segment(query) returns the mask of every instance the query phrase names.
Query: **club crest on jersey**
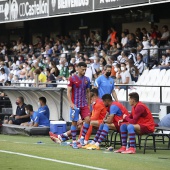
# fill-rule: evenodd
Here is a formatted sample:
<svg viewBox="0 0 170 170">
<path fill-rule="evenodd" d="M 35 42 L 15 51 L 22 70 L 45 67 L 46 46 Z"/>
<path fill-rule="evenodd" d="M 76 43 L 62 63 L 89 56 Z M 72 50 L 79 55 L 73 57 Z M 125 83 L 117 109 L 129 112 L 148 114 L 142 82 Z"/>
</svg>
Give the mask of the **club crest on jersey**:
<svg viewBox="0 0 170 170">
<path fill-rule="evenodd" d="M 112 81 L 110 81 L 110 84 L 112 84 Z"/>
<path fill-rule="evenodd" d="M 70 81 L 68 81 L 68 84 L 70 84 Z"/>
<path fill-rule="evenodd" d="M 88 84 L 88 81 L 86 79 L 85 84 Z"/>
</svg>

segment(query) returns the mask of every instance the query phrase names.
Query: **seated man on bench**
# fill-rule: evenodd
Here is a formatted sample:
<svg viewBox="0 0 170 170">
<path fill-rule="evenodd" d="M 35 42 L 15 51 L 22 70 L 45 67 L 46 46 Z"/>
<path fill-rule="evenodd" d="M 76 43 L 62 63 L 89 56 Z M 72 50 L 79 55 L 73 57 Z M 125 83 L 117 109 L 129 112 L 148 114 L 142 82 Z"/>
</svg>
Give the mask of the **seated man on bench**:
<svg viewBox="0 0 170 170">
<path fill-rule="evenodd" d="M 122 125 L 120 127 L 121 137 L 122 143 L 122 147 L 114 152 L 117 153 L 131 154 L 135 154 L 136 153 L 135 144 L 135 135 L 136 133 L 140 135 L 145 134 L 153 133 L 155 128 L 155 124 L 151 112 L 147 106 L 141 102 L 139 102 L 139 97 L 138 93 L 134 92 L 129 94 L 129 103 L 132 107 L 132 112 L 129 116 L 125 115 L 123 115 L 123 119 L 120 121 L 118 122 L 121 123 L 122 121 Z M 129 137 L 129 139 L 130 145 L 128 149 L 126 149 L 127 141 L 128 135 Z"/>
<path fill-rule="evenodd" d="M 108 111 L 109 113 L 103 121 L 98 130 L 96 134 L 94 139 L 93 139 L 91 143 L 86 146 L 86 149 L 93 150 L 97 149 L 98 150 L 100 149 L 99 145 L 106 137 L 108 135 L 109 129 L 111 129 L 119 132 L 120 127 L 119 126 L 119 120 L 122 120 L 123 116 L 124 115 L 128 115 L 128 111 L 121 103 L 116 101 L 112 101 L 112 96 L 109 94 L 104 94 L 102 98 L 103 101 L 105 106 L 108 107 Z"/>
<path fill-rule="evenodd" d="M 24 102 L 24 98 L 21 96 L 17 98 L 16 101 L 17 108 L 16 111 L 16 115 L 12 114 L 9 118 L 9 121 L 7 120 L 4 121 L 4 124 L 10 124 L 21 125 L 19 124 L 23 123 L 27 121 L 30 121 L 30 116 L 26 114 L 25 109 L 26 104 Z"/>
<path fill-rule="evenodd" d="M 33 111 L 33 109 L 32 105 L 26 105 L 25 108 L 27 114 L 30 115 L 31 121 L 29 122 L 22 123 L 21 126 L 25 126 L 38 127 L 48 127 L 50 126 L 50 122 L 48 118 L 43 114 Z"/>
</svg>

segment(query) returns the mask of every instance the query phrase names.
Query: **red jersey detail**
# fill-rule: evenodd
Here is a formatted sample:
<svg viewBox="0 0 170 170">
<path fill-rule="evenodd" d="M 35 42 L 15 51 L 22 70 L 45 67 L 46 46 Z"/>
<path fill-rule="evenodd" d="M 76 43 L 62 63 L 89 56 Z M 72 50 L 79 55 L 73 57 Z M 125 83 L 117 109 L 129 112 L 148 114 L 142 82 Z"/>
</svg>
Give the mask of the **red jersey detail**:
<svg viewBox="0 0 170 170">
<path fill-rule="evenodd" d="M 114 101 L 112 104 L 113 105 L 117 105 L 115 106 L 119 107 L 120 111 L 121 109 L 122 115 L 121 116 L 115 115 L 114 114 L 113 122 L 118 122 L 118 121 L 123 119 L 123 116 L 124 114 L 129 115 L 128 111 L 125 107 L 124 105 L 123 105 L 119 102 Z"/>
<path fill-rule="evenodd" d="M 137 124 L 141 125 L 140 124 L 147 127 L 149 131 L 150 131 L 154 132 L 155 126 L 154 120 L 152 116 L 151 112 L 147 106 L 141 102 L 138 102 L 136 106 L 132 107 L 132 116 L 135 117 L 133 116 L 137 113 L 135 113 L 135 109 L 139 106 L 141 106 L 145 108 L 146 113 L 144 113 L 145 116 L 141 117 L 143 116 L 140 116 L 136 124 Z"/>
</svg>

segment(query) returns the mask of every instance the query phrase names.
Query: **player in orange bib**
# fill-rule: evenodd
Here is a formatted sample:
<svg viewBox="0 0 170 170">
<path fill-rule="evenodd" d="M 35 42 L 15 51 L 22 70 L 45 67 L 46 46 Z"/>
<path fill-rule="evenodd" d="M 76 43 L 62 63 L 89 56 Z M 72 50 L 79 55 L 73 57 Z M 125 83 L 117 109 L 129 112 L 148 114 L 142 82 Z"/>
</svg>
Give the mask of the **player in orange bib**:
<svg viewBox="0 0 170 170">
<path fill-rule="evenodd" d="M 86 134 L 84 143 L 87 144 L 87 142 L 89 139 L 91 135 L 93 127 L 96 128 L 98 128 L 103 121 L 103 119 L 104 119 L 107 112 L 107 109 L 104 104 L 102 100 L 102 99 L 99 98 L 98 94 L 98 90 L 95 88 L 90 91 L 92 107 L 92 113 L 90 119 L 90 126 Z M 82 129 L 81 132 L 79 136 L 80 138 L 82 131 Z M 87 147 L 83 147 L 81 148 L 85 148 Z"/>
<path fill-rule="evenodd" d="M 93 140 L 90 144 L 86 146 L 86 149 L 91 149 L 93 150 L 98 149 L 96 150 L 100 149 L 99 144 L 104 140 L 108 133 L 109 129 L 113 129 L 114 130 L 119 131 L 119 126 L 118 122 L 123 119 L 123 115 L 128 115 L 128 112 L 126 108 L 119 102 L 113 102 L 110 94 L 105 94 L 102 98 L 103 101 L 105 106 L 108 107 L 109 114 L 107 115 L 103 121 L 103 122 L 100 126 L 96 134 L 94 139 Z"/>
</svg>

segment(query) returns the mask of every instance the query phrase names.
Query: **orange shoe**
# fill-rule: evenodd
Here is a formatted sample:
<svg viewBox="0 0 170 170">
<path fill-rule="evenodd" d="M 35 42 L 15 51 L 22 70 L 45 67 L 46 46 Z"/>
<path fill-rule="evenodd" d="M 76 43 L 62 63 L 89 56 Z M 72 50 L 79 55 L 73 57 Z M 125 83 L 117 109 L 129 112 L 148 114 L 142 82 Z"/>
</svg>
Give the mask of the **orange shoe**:
<svg viewBox="0 0 170 170">
<path fill-rule="evenodd" d="M 135 154 L 136 153 L 136 149 L 133 147 L 128 148 L 126 151 L 120 152 L 123 154 Z"/>
<path fill-rule="evenodd" d="M 125 151 L 126 151 L 126 146 L 122 146 L 121 148 L 113 152 L 116 153 L 121 153 Z"/>
</svg>

